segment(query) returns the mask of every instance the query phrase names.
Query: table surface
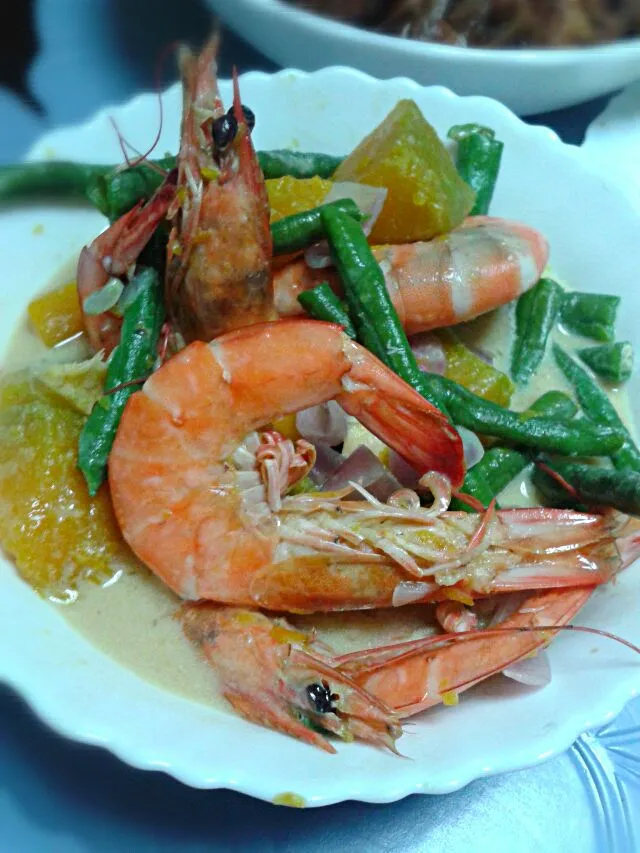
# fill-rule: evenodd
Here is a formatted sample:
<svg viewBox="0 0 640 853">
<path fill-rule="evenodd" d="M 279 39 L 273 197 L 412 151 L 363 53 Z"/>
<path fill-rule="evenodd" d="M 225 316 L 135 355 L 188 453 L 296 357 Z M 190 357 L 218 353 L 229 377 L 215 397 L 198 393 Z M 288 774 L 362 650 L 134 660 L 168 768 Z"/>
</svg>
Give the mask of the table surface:
<svg viewBox="0 0 640 853">
<path fill-rule="evenodd" d="M 612 725 L 583 735 L 567 753 L 537 767 L 474 783 L 457 793 L 439 797 L 414 796 L 386 807 L 352 803 L 305 811 L 278 808 L 228 791 L 194 791 L 161 774 L 133 770 L 106 752 L 61 739 L 41 724 L 18 696 L 0 686 L 0 851 L 83 853 L 87 851 L 228 851 L 390 851 L 438 853 L 490 849 L 493 853 L 547 851 L 558 853 L 633 853 L 640 844 L 640 703 L 631 704 Z M 0 86 L 0 162 L 17 161 L 40 135 L 54 127 L 84 121 L 102 106 L 125 101 L 137 92 L 172 83 L 176 76 L 172 62 L 164 62 L 158 75 L 158 58 L 167 44 L 181 39 L 198 46 L 212 27 L 211 14 L 199 0 L 35 0 L 35 55 L 23 80 L 18 73 L 10 77 L 24 97 Z M 606 98 L 529 121 L 552 127 L 565 141 L 580 145 L 588 124 L 604 109 Z M 232 61 L 242 70 L 275 70 L 275 66 L 233 35 L 225 32 L 221 52 L 221 76 L 229 76 Z M 582 826 L 579 837 L 569 827 Z"/>
</svg>

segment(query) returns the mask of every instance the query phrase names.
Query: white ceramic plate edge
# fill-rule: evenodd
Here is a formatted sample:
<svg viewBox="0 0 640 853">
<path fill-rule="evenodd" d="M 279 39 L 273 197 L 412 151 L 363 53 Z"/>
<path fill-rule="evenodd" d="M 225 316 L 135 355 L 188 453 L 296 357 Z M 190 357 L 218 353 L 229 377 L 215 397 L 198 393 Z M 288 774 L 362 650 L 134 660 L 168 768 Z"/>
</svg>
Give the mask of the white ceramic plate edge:
<svg viewBox="0 0 640 853">
<path fill-rule="evenodd" d="M 308 786 L 298 784 L 294 790 L 303 797 L 308 805 L 324 805 L 351 799 L 380 803 L 394 801 L 413 793 L 444 793 L 457 789 L 478 778 L 534 765 L 567 749 L 579 734 L 588 729 L 611 721 L 640 690 L 640 673 L 634 672 L 627 680 L 618 682 L 616 689 L 587 711 L 560 722 L 544 739 L 521 744 L 517 751 L 494 757 L 489 764 L 483 756 L 469 756 L 465 764 L 436 779 L 421 779 L 417 773 L 408 773 L 403 783 L 396 777 L 371 779 L 365 786 L 336 778 L 314 788 L 313 779 Z M 292 789 L 284 785 L 274 789 L 267 780 L 244 778 L 232 768 L 217 774 L 200 766 L 191 768 L 180 765 L 179 759 L 167 760 L 165 746 L 153 747 L 132 742 L 130 734 L 103 722 L 97 727 L 87 720 L 84 704 L 70 702 L 63 692 L 43 688 L 38 668 L 20 666 L 4 657 L 0 661 L 0 675 L 25 698 L 40 718 L 58 732 L 75 740 L 107 748 L 134 768 L 161 770 L 194 787 L 234 789 L 269 801 L 279 791 Z M 272 76 L 255 72 L 245 75 L 240 81 L 246 85 L 292 76 L 331 86 L 346 76 L 358 80 L 361 85 L 401 91 L 406 94 L 425 91 L 418 84 L 403 78 L 381 82 L 351 69 L 331 68 L 310 74 L 287 70 Z M 500 119 L 522 125 L 521 121 L 501 105 L 482 97 L 459 98 L 448 90 L 435 86 L 429 93 L 434 100 L 462 100 L 473 114 L 474 107 Z M 92 127 L 103 125 L 106 117 L 116 112 L 122 120 L 135 113 L 155 96 L 143 93 L 123 106 L 102 108 L 92 119 L 76 128 L 90 131 Z M 75 128 L 67 128 L 49 133 L 30 150 L 28 158 L 41 158 L 49 148 L 55 152 L 58 141 Z M 541 127 L 531 127 L 526 130 L 542 147 L 563 145 L 552 131 Z M 587 157 L 577 148 L 563 146 L 567 157 L 578 159 L 581 168 L 594 172 Z M 164 696 L 173 713 L 185 701 L 153 689 L 157 697 Z M 82 639 L 76 636 L 77 643 L 93 654 L 102 655 Z M 369 747 L 353 747 L 339 746 L 340 750 L 352 748 L 362 751 Z M 165 96 L 175 93 L 175 86 Z M 130 673 L 127 680 L 137 680 Z"/>
</svg>

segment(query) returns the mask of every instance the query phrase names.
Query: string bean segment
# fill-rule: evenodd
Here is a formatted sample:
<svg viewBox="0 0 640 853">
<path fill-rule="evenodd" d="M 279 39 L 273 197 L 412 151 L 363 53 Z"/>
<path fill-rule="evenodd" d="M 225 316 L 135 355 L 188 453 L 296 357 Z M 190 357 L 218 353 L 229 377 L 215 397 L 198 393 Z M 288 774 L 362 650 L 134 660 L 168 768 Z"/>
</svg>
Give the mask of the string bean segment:
<svg viewBox="0 0 640 853">
<path fill-rule="evenodd" d="M 536 469 L 533 476 L 533 482 L 551 504 L 563 506 L 574 506 L 582 504 L 612 507 L 630 515 L 640 515 L 640 473 L 629 469 L 623 471 L 598 466 L 542 457 L 541 459 L 547 467 L 554 471 L 575 490 L 576 494 L 569 492 L 558 480 L 541 468 Z"/>
<path fill-rule="evenodd" d="M 321 213 L 324 208 L 330 207 L 343 212 L 359 222 L 363 219 L 363 215 L 355 202 L 351 199 L 341 199 L 312 209 L 284 217 L 271 224 L 271 231 L 274 255 L 296 252 L 324 238 L 324 229 L 321 218 Z"/>
<path fill-rule="evenodd" d="M 549 278 L 543 278 L 530 290 L 520 296 L 516 309 L 516 329 L 511 361 L 511 373 L 515 382 L 524 385 L 533 377 L 544 357 L 549 335 L 554 327 L 563 299 L 563 291 L 559 284 Z"/>
<path fill-rule="evenodd" d="M 535 417 L 515 412 L 483 399 L 445 378 L 431 374 L 425 376 L 426 381 L 442 395 L 454 422 L 483 435 L 495 437 L 518 445 L 570 456 L 599 456 L 612 454 L 622 446 L 625 436 L 624 429 L 615 425 L 605 426 L 588 421 L 564 423 L 548 417 Z"/>
<path fill-rule="evenodd" d="M 120 342 L 111 355 L 105 380 L 105 393 L 94 406 L 80 433 L 78 455 L 78 465 L 86 480 L 91 496 L 95 495 L 105 478 L 108 458 L 125 404 L 129 398 L 141 385 L 128 384 L 144 378 L 152 371 L 156 358 L 157 346 L 164 313 L 161 289 L 158 274 L 152 268 L 142 268 L 127 286 L 136 288 L 136 296 L 125 308 Z"/>
<path fill-rule="evenodd" d="M 634 357 L 632 344 L 628 342 L 617 342 L 581 349 L 578 353 L 583 362 L 588 365 L 595 374 L 604 379 L 613 382 L 625 382 L 630 378 L 633 368 Z"/>
<path fill-rule="evenodd" d="M 615 340 L 615 325 L 617 313 L 620 302 L 620 297 L 609 295 L 572 292 L 564 295 L 560 313 L 560 318 L 563 325 L 570 331 L 601 342 L 611 342 Z"/>
<path fill-rule="evenodd" d="M 317 320 L 336 323 L 343 326 L 345 332 L 351 339 L 356 339 L 356 332 L 347 310 L 327 282 L 323 282 L 312 289 L 299 294 L 297 298 L 304 309 Z"/>
<path fill-rule="evenodd" d="M 492 447 L 487 450 L 481 460 L 468 471 L 463 485 L 460 491 L 478 500 L 486 507 L 516 477 L 522 473 L 530 462 L 530 457 L 515 449 L 500 447 Z M 558 391 L 549 391 L 536 400 L 522 415 L 533 417 L 545 416 L 557 420 L 571 419 L 577 411 L 577 405 L 565 394 Z M 451 503 L 451 509 L 470 511 L 473 509 L 461 500 L 454 498 Z"/>
<path fill-rule="evenodd" d="M 598 453 L 588 453 L 583 455 L 610 455 L 614 465 L 619 471 L 628 468 L 640 472 L 640 452 L 613 405 L 604 391 L 591 377 L 588 372 L 564 351 L 557 343 L 553 348 L 553 353 L 556 361 L 561 370 L 574 389 L 579 402 L 584 412 L 596 425 L 607 425 L 616 429 L 623 437 L 622 446 L 606 454 Z"/>
<path fill-rule="evenodd" d="M 447 137 L 457 142 L 456 166 L 459 174 L 476 194 L 476 200 L 469 216 L 484 215 L 488 213 L 498 177 L 504 144 L 495 138 L 495 132 L 490 128 L 475 124 L 452 126 Z"/>
<path fill-rule="evenodd" d="M 569 421 L 578 413 L 578 407 L 571 397 L 563 392 L 555 390 L 552 390 L 545 393 L 533 403 L 529 407 L 523 414 L 531 417 L 540 416 L 544 416 L 551 417 L 556 420 Z"/>
<path fill-rule="evenodd" d="M 133 207 L 138 201 L 148 199 L 162 182 L 164 174 L 176 167 L 176 156 L 169 156 L 132 167 L 100 164 L 85 164 L 67 161 L 40 161 L 0 166 L 0 202 L 48 199 L 70 200 L 87 198 L 112 220 Z M 257 151 L 258 161 L 266 179 L 279 178 L 287 175 L 298 178 L 320 177 L 330 178 L 344 158 L 313 152 L 283 150 Z"/>
<path fill-rule="evenodd" d="M 426 382 L 426 375 L 420 369 L 409 344 L 404 330 L 389 296 L 382 271 L 371 251 L 365 235 L 359 223 L 333 206 L 327 205 L 321 211 L 322 223 L 339 273 L 345 289 L 346 298 L 359 340 L 390 368 L 434 405 L 447 415 L 446 407 L 438 390 Z"/>
<path fill-rule="evenodd" d="M 257 152 L 258 161 L 266 179 L 274 179 L 286 176 L 301 178 L 319 177 L 326 179 L 331 178 L 338 167 L 343 162 L 344 157 L 330 155 L 314 152 L 303 152 L 284 149 Z"/>
</svg>

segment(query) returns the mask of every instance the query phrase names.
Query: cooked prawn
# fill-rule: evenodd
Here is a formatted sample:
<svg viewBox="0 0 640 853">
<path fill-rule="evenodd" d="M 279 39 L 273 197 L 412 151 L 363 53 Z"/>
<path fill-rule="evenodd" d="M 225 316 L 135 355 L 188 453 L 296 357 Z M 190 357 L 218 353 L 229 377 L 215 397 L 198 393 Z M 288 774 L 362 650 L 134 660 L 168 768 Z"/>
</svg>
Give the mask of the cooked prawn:
<svg viewBox="0 0 640 853">
<path fill-rule="evenodd" d="M 156 371 L 126 405 L 109 461 L 109 479 L 114 510 L 126 540 L 143 562 L 180 596 L 292 612 L 307 612 L 386 607 L 411 601 L 468 600 L 508 590 L 595 585 L 611 579 L 622 563 L 616 543 L 621 529 L 616 517 L 541 508 L 471 514 L 448 511 L 447 482 L 457 488 L 465 475 L 461 439 L 442 414 L 334 325 L 299 319 L 243 328 L 206 344 L 194 342 Z M 305 441 L 295 445 L 265 427 L 282 416 L 333 398 L 428 477 L 422 481 L 437 496 L 432 508 L 421 507 L 417 495 L 385 505 L 364 494 L 364 500 L 350 501 L 331 494 L 285 495 L 290 485 L 313 465 L 313 449 Z"/>
<path fill-rule="evenodd" d="M 366 350 L 350 340 L 337 326 L 302 319 L 250 326 L 206 343 L 194 342 L 164 364 L 126 404 L 108 464 L 113 507 L 126 540 L 137 554 L 169 587 L 185 598 L 208 598 L 230 603 L 252 604 L 251 583 L 258 570 L 285 559 L 310 568 L 316 561 L 333 563 L 331 554 L 299 558 L 290 553 L 279 512 L 280 496 L 291 482 L 290 463 L 293 459 L 303 475 L 311 463 L 308 444 L 294 448 L 291 442 L 275 443 L 254 432 L 277 418 L 333 398 L 421 471 L 440 471 L 457 487 L 465 476 L 462 440 L 444 416 Z"/>
<path fill-rule="evenodd" d="M 182 609 L 182 623 L 186 636 L 199 648 L 214 671 L 221 690 L 237 712 L 254 721 L 331 752 L 336 751 L 317 729 L 348 740 L 356 738 L 395 749 L 395 742 L 402 731 L 400 721 L 441 703 L 454 704 L 459 694 L 547 645 L 587 602 L 594 591 L 590 588 L 549 590 L 529 594 L 516 604 L 514 611 L 491 628 L 470 629 L 462 633 L 433 634 L 422 638 L 335 656 L 330 647 L 317 641 L 315 635 L 254 612 L 207 603 L 185 605 Z"/>
<path fill-rule="evenodd" d="M 360 739 L 395 751 L 395 740 L 403 733 L 398 719 L 390 708 L 357 686 L 349 676 L 336 670 L 326 648 L 316 643 L 313 636 L 293 628 L 282 619 L 272 620 L 256 612 L 206 603 L 186 605 L 182 610 L 182 623 L 186 635 L 203 653 L 216 674 L 221 691 L 236 711 L 252 721 L 271 727 L 332 753 L 337 750 L 312 726 L 347 740 Z"/>
<path fill-rule="evenodd" d="M 197 58 L 187 49 L 181 50 L 180 61 L 183 84 L 183 109 L 180 148 L 178 158 L 178 189 L 168 214 L 173 225 L 167 248 L 166 303 L 170 318 L 186 340 L 209 340 L 225 331 L 275 318 L 272 305 L 271 264 L 271 234 L 269 224 L 269 205 L 263 176 L 257 160 L 239 93 L 238 80 L 234 75 L 234 96 L 232 109 L 226 114 L 218 91 L 215 60 L 218 39 L 212 39 Z"/>
<path fill-rule="evenodd" d="M 383 271 L 391 299 L 408 335 L 467 321 L 509 302 L 537 283 L 547 263 L 549 254 L 548 244 L 540 233 L 524 225 L 497 218 L 474 217 L 448 235 L 426 242 L 376 247 L 374 253 Z M 312 270 L 300 259 L 274 272 L 275 307 L 280 316 L 290 316 L 303 312 L 296 295 L 327 279 L 339 292 L 340 285 L 336 275 L 327 270 Z"/>
</svg>

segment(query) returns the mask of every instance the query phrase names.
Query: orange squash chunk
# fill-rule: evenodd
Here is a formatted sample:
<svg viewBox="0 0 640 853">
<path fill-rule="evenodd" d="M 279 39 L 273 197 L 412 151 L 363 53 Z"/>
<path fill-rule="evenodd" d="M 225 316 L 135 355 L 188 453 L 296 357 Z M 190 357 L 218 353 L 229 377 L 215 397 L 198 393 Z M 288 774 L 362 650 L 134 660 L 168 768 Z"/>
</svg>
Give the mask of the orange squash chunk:
<svg viewBox="0 0 640 853">
<path fill-rule="evenodd" d="M 332 182 L 316 177 L 305 179 L 298 179 L 288 176 L 284 176 L 280 178 L 267 180 L 266 185 L 271 211 L 271 218 L 272 222 L 284 217 L 309 210 L 320 205 L 332 186 Z"/>
<path fill-rule="evenodd" d="M 352 181 L 368 185 L 387 188 L 388 194 L 383 209 L 370 237 L 372 243 L 403 243 L 429 239 L 448 232 L 458 226 L 469 213 L 474 203 L 475 194 L 458 174 L 451 156 L 433 128 L 425 119 L 416 104 L 410 100 L 402 100 L 373 132 L 366 137 L 338 168 L 333 177 L 334 181 Z"/>
<path fill-rule="evenodd" d="M 75 281 L 46 293 L 32 301 L 28 307 L 28 316 L 34 329 L 45 345 L 52 347 L 84 330 L 83 323 Z"/>
<path fill-rule="evenodd" d="M 77 581 L 84 579 L 100 582 L 108 579 L 131 553 L 122 538 L 113 513 L 107 487 L 103 487 L 95 498 L 90 498 L 83 478 L 77 467 L 77 444 L 84 417 L 67 405 L 57 405 L 45 390 L 40 391 L 28 379 L 0 388 L 0 545 L 14 561 L 21 576 L 40 594 L 62 600 L 72 599 Z"/>
</svg>

